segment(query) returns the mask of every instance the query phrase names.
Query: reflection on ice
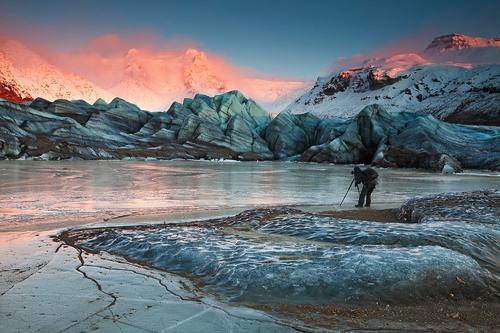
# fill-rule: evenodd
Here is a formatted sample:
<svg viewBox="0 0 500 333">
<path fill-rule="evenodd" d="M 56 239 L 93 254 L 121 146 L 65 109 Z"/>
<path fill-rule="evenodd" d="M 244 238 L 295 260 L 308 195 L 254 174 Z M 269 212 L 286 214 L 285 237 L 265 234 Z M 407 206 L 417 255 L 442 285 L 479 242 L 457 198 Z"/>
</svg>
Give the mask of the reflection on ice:
<svg viewBox="0 0 500 333">
<path fill-rule="evenodd" d="M 150 162 L 118 161 L 58 161 L 50 162 L 28 161 L 0 161 L 0 228 L 14 224 L 23 225 L 37 220 L 39 224 L 57 220 L 99 218 L 129 214 L 140 215 L 156 214 L 170 216 L 188 212 L 208 216 L 211 211 L 239 211 L 267 206 L 290 205 L 338 205 L 350 183 L 352 166 L 342 165 L 274 162 L 217 163 L 200 161 L 172 161 Z M 375 208 L 379 205 L 396 205 L 413 196 L 443 192 L 468 191 L 494 187 L 500 189 L 500 178 L 498 173 L 478 172 L 474 175 L 443 175 L 416 170 L 396 169 L 379 169 L 380 178 L 373 202 Z M 357 194 L 352 190 L 346 199 L 345 206 L 354 205 Z"/>
<path fill-rule="evenodd" d="M 482 202 L 484 207 L 494 210 L 500 197 L 500 192 L 478 192 L 460 196 L 463 204 L 454 208 L 465 222 L 455 219 L 451 221 L 426 219 L 425 223 L 399 223 L 387 224 L 363 221 L 345 220 L 287 209 L 261 210 L 247 211 L 235 217 L 188 225 L 173 225 L 73 231 L 68 234 L 78 245 L 90 250 L 106 251 L 124 256 L 130 260 L 143 262 L 154 267 L 187 275 L 196 278 L 206 290 L 219 293 L 233 300 L 257 302 L 310 303 L 341 303 L 382 302 L 402 304 L 426 302 L 430 299 L 443 299 L 452 297 L 456 299 L 497 298 L 500 283 L 499 258 L 500 223 L 491 223 L 487 215 L 483 224 L 481 212 L 485 209 L 475 209 L 474 202 Z M 407 203 L 402 212 L 429 205 L 428 210 L 433 215 L 432 199 L 420 199 Z M 445 206 L 445 197 L 434 198 L 441 208 Z M 453 205 L 453 197 L 449 196 L 449 205 Z"/>
</svg>

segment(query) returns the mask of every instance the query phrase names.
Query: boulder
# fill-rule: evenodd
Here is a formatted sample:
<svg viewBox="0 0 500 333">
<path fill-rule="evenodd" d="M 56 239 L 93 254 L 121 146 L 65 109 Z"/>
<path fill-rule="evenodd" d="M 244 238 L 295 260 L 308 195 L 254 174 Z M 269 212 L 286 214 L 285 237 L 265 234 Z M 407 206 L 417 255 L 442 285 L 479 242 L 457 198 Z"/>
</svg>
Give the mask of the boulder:
<svg viewBox="0 0 500 333">
<path fill-rule="evenodd" d="M 400 127 L 403 119 L 395 119 L 380 106 L 375 104 L 365 107 L 346 128 L 344 133 L 330 142 L 314 149 L 317 153 L 312 156 L 311 152 L 307 152 L 306 156 L 311 156 L 311 161 L 320 162 L 347 163 L 370 163 L 380 143 L 386 140 L 388 136 L 397 132 L 398 127 Z"/>
<path fill-rule="evenodd" d="M 34 109 L 42 111 L 48 108 L 52 102 L 40 97 L 38 97 L 29 103 L 29 106 Z"/>
<path fill-rule="evenodd" d="M 451 174 L 455 173 L 455 169 L 451 166 L 449 164 L 445 164 L 443 167 L 441 172 L 444 174 Z"/>
<path fill-rule="evenodd" d="M 469 126 L 465 125 L 451 124 L 438 120 L 432 116 L 428 115 L 423 115 L 417 117 L 405 126 L 401 128 L 397 134 L 391 136 L 388 141 L 390 145 L 404 147 L 405 150 L 416 152 L 425 152 L 437 160 L 438 166 L 432 169 L 441 170 L 444 163 L 439 162 L 443 154 L 447 156 L 447 159 L 452 159 L 454 164 L 458 164 L 465 168 L 484 168 L 496 170 L 500 170 L 500 128 L 483 126 Z"/>
<path fill-rule="evenodd" d="M 439 160 L 439 164 L 437 165 L 441 167 L 441 172 L 444 174 L 448 174 L 459 173 L 463 171 L 459 161 L 452 157 L 448 155 L 444 154 L 442 154 Z"/>
<path fill-rule="evenodd" d="M 408 149 L 403 146 L 388 146 L 384 145 L 381 151 L 376 154 L 372 163 L 372 165 L 383 167 L 414 168 L 429 169 L 435 171 L 442 171 L 446 164 L 448 172 L 451 168 L 456 172 L 461 172 L 462 168 L 459 162 L 454 158 L 446 154 L 442 154 L 426 151 L 422 149 L 416 150 Z"/>
<path fill-rule="evenodd" d="M 171 119 L 169 128 L 177 133 L 177 141 L 181 143 L 190 141 L 202 143 L 207 143 L 230 149 L 237 153 L 247 154 L 244 158 L 255 155 L 259 159 L 271 159 L 272 155 L 264 139 L 260 136 L 260 132 L 264 129 L 271 120 L 270 115 L 257 105 L 254 101 L 247 99 L 239 91 L 234 91 L 212 97 L 197 93 L 193 99 L 185 99 L 182 104 L 174 102 L 167 112 Z M 247 153 L 254 153 L 249 155 Z"/>
<path fill-rule="evenodd" d="M 175 131 L 169 129 L 172 124 L 172 116 L 165 112 L 156 112 L 150 114 L 152 115 L 146 124 L 135 134 L 142 137 L 146 138 L 153 135 L 159 131 L 164 129 L 168 129 L 174 133 L 174 137 L 171 139 L 173 140 L 175 139 Z"/>
<path fill-rule="evenodd" d="M 347 123 L 345 120 L 329 119 L 321 119 L 309 113 L 296 115 L 288 112 L 282 112 L 275 117 L 267 127 L 264 136 L 270 148 L 274 153 L 276 159 L 284 159 L 288 160 L 292 155 L 296 159 L 305 159 L 305 157 L 295 156 L 302 154 L 310 147 L 331 141 L 344 133 L 347 127 Z"/>
<path fill-rule="evenodd" d="M 93 106 L 100 108 L 106 109 L 108 108 L 108 104 L 101 98 L 98 98 L 93 104 Z"/>
<path fill-rule="evenodd" d="M 55 100 L 54 102 L 49 102 L 47 105 L 46 101 L 41 101 L 37 99 L 30 104 L 30 106 L 41 111 L 47 112 L 58 116 L 71 118 L 83 125 L 87 122 L 93 113 L 97 113 L 99 109 L 96 108 L 89 104 L 84 101 L 70 101 L 62 99 Z"/>
<path fill-rule="evenodd" d="M 245 153 L 252 152 L 260 154 L 265 154 L 269 156 L 273 156 L 269 149 L 265 140 L 260 137 L 255 128 L 250 127 L 254 125 L 245 120 L 241 115 L 237 114 L 231 117 L 227 125 L 225 135 L 229 139 L 230 147 L 237 152 Z"/>
</svg>

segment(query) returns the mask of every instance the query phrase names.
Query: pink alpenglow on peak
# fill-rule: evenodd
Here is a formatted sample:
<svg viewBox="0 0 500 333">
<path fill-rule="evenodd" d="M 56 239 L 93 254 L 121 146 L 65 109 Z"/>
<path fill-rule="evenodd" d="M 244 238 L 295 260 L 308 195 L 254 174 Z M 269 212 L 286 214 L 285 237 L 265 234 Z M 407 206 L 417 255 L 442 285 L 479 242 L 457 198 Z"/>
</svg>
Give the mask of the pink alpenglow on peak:
<svg viewBox="0 0 500 333">
<path fill-rule="evenodd" d="M 275 108 L 284 106 L 282 99 L 298 97 L 307 86 L 308 82 L 297 80 L 270 78 L 247 69 L 234 66 L 222 57 L 212 53 L 207 53 L 190 46 L 167 46 L 163 49 L 156 46 L 126 41 L 115 35 L 110 34 L 93 39 L 77 50 L 63 52 L 30 47 L 20 41 L 14 40 L 0 41 L 0 98 L 16 101 L 26 101 L 39 97 L 51 100 L 62 98 L 69 99 L 83 99 L 91 103 L 99 98 L 109 101 L 115 97 L 120 97 L 137 105 L 143 109 L 154 111 L 165 110 L 173 101 L 180 101 L 197 93 L 212 95 L 232 90 L 238 90 L 255 100 L 270 111 L 282 111 Z"/>
<path fill-rule="evenodd" d="M 390 111 L 404 111 L 429 113 L 440 119 L 454 121 L 458 119 L 463 123 L 478 124 L 477 119 L 483 119 L 483 124 L 494 124 L 498 114 L 500 77 L 500 38 L 484 38 L 453 34 L 434 38 L 423 51 L 412 51 L 399 48 L 394 52 L 380 51 L 374 56 L 358 56 L 340 59 L 332 69 L 330 74 L 318 78 L 314 86 L 306 93 L 287 106 L 286 110 L 297 114 L 309 112 L 321 117 L 353 117 L 365 107 L 372 104 L 380 104 Z"/>
<path fill-rule="evenodd" d="M 500 38 L 489 38 L 473 37 L 461 34 L 450 34 L 437 37 L 430 43 L 426 50 L 434 49 L 438 49 L 441 53 L 451 49 L 464 49 L 468 48 L 489 47 L 500 47 Z"/>
</svg>

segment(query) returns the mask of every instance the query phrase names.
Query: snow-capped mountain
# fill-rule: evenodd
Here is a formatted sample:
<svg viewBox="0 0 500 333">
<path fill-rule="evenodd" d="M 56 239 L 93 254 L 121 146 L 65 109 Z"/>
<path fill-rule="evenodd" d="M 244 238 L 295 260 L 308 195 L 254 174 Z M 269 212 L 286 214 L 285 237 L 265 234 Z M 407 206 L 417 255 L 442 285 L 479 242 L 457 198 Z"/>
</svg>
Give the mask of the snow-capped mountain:
<svg viewBox="0 0 500 333">
<path fill-rule="evenodd" d="M 457 34 L 452 34 L 435 38 L 422 53 L 425 58 L 435 63 L 441 63 L 456 64 L 467 67 L 482 64 L 490 64 L 500 62 L 500 38 L 491 38 L 491 39 L 461 35 Z"/>
<path fill-rule="evenodd" d="M 84 99 L 89 101 L 93 101 L 100 97 L 107 99 L 111 98 L 111 95 L 91 82 L 71 73 L 62 70 L 51 64 L 42 57 L 19 42 L 14 40 L 0 40 L 0 98 L 19 102 L 22 101 L 28 101 L 39 96 L 52 100 L 63 98 L 64 99 Z"/>
<path fill-rule="evenodd" d="M 431 113 L 439 118 L 457 122 L 476 123 L 500 124 L 500 39 L 478 38 L 454 34 L 435 38 L 421 54 L 398 54 L 383 58 L 375 58 L 366 60 L 357 67 L 334 72 L 327 76 L 318 78 L 312 89 L 289 105 L 286 110 L 296 113 L 311 112 L 322 117 L 349 117 L 356 114 L 367 105 L 376 103 L 384 105 L 389 111 L 407 111 Z"/>
<path fill-rule="evenodd" d="M 226 84 L 223 79 L 210 69 L 210 64 L 206 54 L 194 49 L 187 49 L 183 58 L 184 87 L 192 94 L 202 91 L 206 94 L 213 95 L 226 91 Z"/>
<path fill-rule="evenodd" d="M 252 97 L 271 111 L 279 111 L 301 94 L 308 84 L 303 81 L 269 79 L 245 72 L 234 67 L 222 60 L 190 47 L 183 51 L 173 51 L 151 52 L 150 50 L 131 47 L 111 55 L 94 50 L 85 50 L 75 54 L 67 54 L 55 52 L 48 57 L 35 51 L 19 41 L 3 39 L 0 43 L 0 98 L 18 102 L 28 101 L 40 96 L 51 101 L 59 98 L 70 99 L 81 99 L 92 102 L 99 98 L 109 101 L 114 97 L 120 97 L 136 104 L 143 109 L 154 111 L 165 110 L 173 101 L 180 101 L 197 93 L 212 95 L 231 90 L 239 90 Z"/>
<path fill-rule="evenodd" d="M 204 52 L 190 48 L 179 54 L 158 55 L 144 54 L 141 50 L 132 49 L 127 52 L 122 71 L 122 77 L 114 84 L 108 88 L 114 95 L 119 96 L 131 101 L 145 109 L 152 110 L 158 110 L 166 108 L 174 101 L 181 101 L 186 97 L 191 97 L 197 93 L 212 95 L 227 91 L 227 85 L 224 79 L 218 75 L 210 60 Z"/>
<path fill-rule="evenodd" d="M 472 48 L 487 47 L 500 47 L 500 38 L 491 38 L 473 37 L 465 35 L 459 34 L 450 34 L 437 37 L 430 43 L 426 50 L 435 49 L 440 52 L 447 51 L 452 49 L 457 50 Z"/>
</svg>

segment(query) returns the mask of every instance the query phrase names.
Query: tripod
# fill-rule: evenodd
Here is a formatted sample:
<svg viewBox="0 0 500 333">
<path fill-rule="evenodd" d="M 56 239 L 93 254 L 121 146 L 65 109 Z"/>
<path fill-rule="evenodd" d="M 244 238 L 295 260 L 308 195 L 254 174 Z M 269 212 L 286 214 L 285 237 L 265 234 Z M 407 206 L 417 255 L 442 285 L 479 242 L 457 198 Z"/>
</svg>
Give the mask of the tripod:
<svg viewBox="0 0 500 333">
<path fill-rule="evenodd" d="M 347 191 L 340 204 L 339 206 L 340 208 L 343 203 L 353 184 L 355 179 L 353 178 Z M 358 191 L 359 193 L 359 189 L 358 187 Z"/>
</svg>

